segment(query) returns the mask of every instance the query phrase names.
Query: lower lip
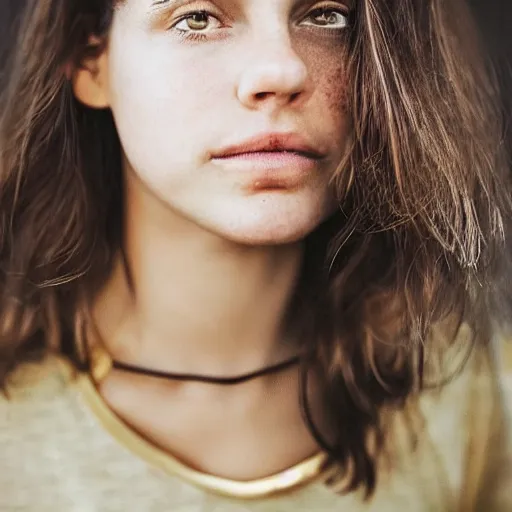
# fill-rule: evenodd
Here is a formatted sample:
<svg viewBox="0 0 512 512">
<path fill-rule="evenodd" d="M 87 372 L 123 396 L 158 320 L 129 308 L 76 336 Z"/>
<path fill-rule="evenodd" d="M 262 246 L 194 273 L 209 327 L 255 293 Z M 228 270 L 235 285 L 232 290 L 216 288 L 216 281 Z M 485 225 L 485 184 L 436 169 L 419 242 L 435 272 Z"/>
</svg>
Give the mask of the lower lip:
<svg viewBox="0 0 512 512">
<path fill-rule="evenodd" d="M 274 152 L 258 152 L 244 153 L 212 159 L 213 163 L 238 172 L 248 172 L 254 179 L 258 188 L 287 188 L 291 186 L 297 185 L 318 166 L 319 158 L 309 157 L 303 154 L 285 151 L 278 151 Z"/>
</svg>

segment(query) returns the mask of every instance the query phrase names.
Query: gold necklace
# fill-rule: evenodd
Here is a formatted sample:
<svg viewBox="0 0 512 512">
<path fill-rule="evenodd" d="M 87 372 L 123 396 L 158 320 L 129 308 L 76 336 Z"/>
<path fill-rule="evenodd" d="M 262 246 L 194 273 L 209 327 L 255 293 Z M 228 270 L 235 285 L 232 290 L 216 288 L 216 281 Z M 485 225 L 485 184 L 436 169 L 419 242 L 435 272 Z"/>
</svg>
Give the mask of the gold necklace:
<svg viewBox="0 0 512 512">
<path fill-rule="evenodd" d="M 91 368 L 89 373 L 82 373 L 78 380 L 78 384 L 86 403 L 104 428 L 120 443 L 146 462 L 172 476 L 178 477 L 208 492 L 239 499 L 259 499 L 289 491 L 313 482 L 321 478 L 327 470 L 328 454 L 321 452 L 283 471 L 267 477 L 249 481 L 238 481 L 219 477 L 196 470 L 188 466 L 170 453 L 158 447 L 146 439 L 131 428 L 115 414 L 102 397 L 98 390 L 98 385 L 112 369 L 112 360 L 106 350 L 96 344 L 90 353 Z"/>
</svg>

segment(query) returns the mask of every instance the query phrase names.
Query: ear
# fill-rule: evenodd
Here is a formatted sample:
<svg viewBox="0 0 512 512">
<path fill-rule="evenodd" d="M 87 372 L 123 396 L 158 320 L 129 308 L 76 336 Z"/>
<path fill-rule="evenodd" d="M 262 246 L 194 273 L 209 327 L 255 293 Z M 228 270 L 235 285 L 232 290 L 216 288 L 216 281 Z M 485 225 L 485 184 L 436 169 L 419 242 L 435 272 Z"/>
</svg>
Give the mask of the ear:
<svg viewBox="0 0 512 512">
<path fill-rule="evenodd" d="M 86 58 L 79 67 L 70 72 L 70 77 L 75 97 L 86 106 L 97 109 L 107 108 L 110 106 L 108 90 L 108 53 L 105 48 L 99 55 Z M 91 40 L 91 46 L 97 46 L 97 41 Z"/>
</svg>

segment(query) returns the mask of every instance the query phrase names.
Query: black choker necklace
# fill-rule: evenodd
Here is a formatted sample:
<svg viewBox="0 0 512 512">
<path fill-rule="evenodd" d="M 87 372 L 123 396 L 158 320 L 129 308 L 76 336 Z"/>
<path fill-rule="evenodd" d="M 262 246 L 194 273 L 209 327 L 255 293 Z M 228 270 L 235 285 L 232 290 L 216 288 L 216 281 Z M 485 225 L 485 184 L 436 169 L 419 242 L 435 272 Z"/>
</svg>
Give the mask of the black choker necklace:
<svg viewBox="0 0 512 512">
<path fill-rule="evenodd" d="M 100 382 L 108 373 L 112 369 L 125 372 L 130 373 L 168 380 L 206 383 L 220 385 L 233 385 L 242 383 L 263 376 L 283 371 L 299 363 L 301 358 L 297 355 L 280 363 L 275 364 L 265 368 L 242 375 L 233 377 L 219 377 L 191 374 L 167 372 L 149 369 L 121 362 L 114 359 L 110 356 L 104 348 L 96 346 L 92 353 L 92 374 L 96 381 Z"/>
<path fill-rule="evenodd" d="M 294 356 L 294 357 L 280 363 L 246 374 L 234 377 L 218 377 L 190 374 L 175 373 L 143 368 L 113 360 L 112 361 L 112 368 L 122 371 L 164 379 L 180 381 L 191 381 L 198 382 L 221 385 L 232 385 L 242 383 L 269 374 L 281 372 L 299 362 L 300 356 Z"/>
</svg>

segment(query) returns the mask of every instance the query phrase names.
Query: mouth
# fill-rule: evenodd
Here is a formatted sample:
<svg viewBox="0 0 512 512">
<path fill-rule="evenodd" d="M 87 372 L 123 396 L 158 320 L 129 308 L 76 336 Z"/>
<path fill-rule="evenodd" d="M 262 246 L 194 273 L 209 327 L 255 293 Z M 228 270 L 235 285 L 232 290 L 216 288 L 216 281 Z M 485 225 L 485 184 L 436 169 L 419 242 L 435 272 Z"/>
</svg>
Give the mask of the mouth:
<svg viewBox="0 0 512 512">
<path fill-rule="evenodd" d="M 259 168 L 274 168 L 277 170 L 281 168 L 292 167 L 296 167 L 300 168 L 305 167 L 309 168 L 319 161 L 320 157 L 307 152 L 284 150 L 275 150 L 271 151 L 256 151 L 236 153 L 212 159 L 218 162 L 237 162 L 241 163 L 245 162 Z"/>
<path fill-rule="evenodd" d="M 213 159 L 212 163 L 221 169 L 239 176 L 244 176 L 243 180 L 250 191 L 291 191 L 302 187 L 317 175 L 317 169 L 319 164 L 317 156 L 303 152 L 284 150 L 274 150 L 272 151 L 257 151 L 233 154 Z"/>
<path fill-rule="evenodd" d="M 272 158 L 279 154 L 282 157 L 288 157 L 295 156 L 305 158 L 312 160 L 320 160 L 326 156 L 325 152 L 311 144 L 306 138 L 296 133 L 271 133 L 260 135 L 246 140 L 220 149 L 212 154 L 212 159 L 223 159 L 241 157 L 246 157 L 253 154 L 253 158 L 262 158 L 262 155 L 267 155 L 268 158 Z"/>
<path fill-rule="evenodd" d="M 318 175 L 319 166 L 328 153 L 321 148 L 310 142 L 308 138 L 297 133 L 266 133 L 222 148 L 211 155 L 211 162 L 221 170 L 240 177 L 248 190 L 253 191 L 290 191 L 305 187 L 312 180 Z"/>
<path fill-rule="evenodd" d="M 249 160 L 258 161 L 277 162 L 281 161 L 283 164 L 301 161 L 305 159 L 312 161 L 317 161 L 323 158 L 311 152 L 294 150 L 271 150 L 255 151 L 235 153 L 224 155 L 216 158 L 216 160 L 228 159 L 233 160 Z"/>
</svg>

